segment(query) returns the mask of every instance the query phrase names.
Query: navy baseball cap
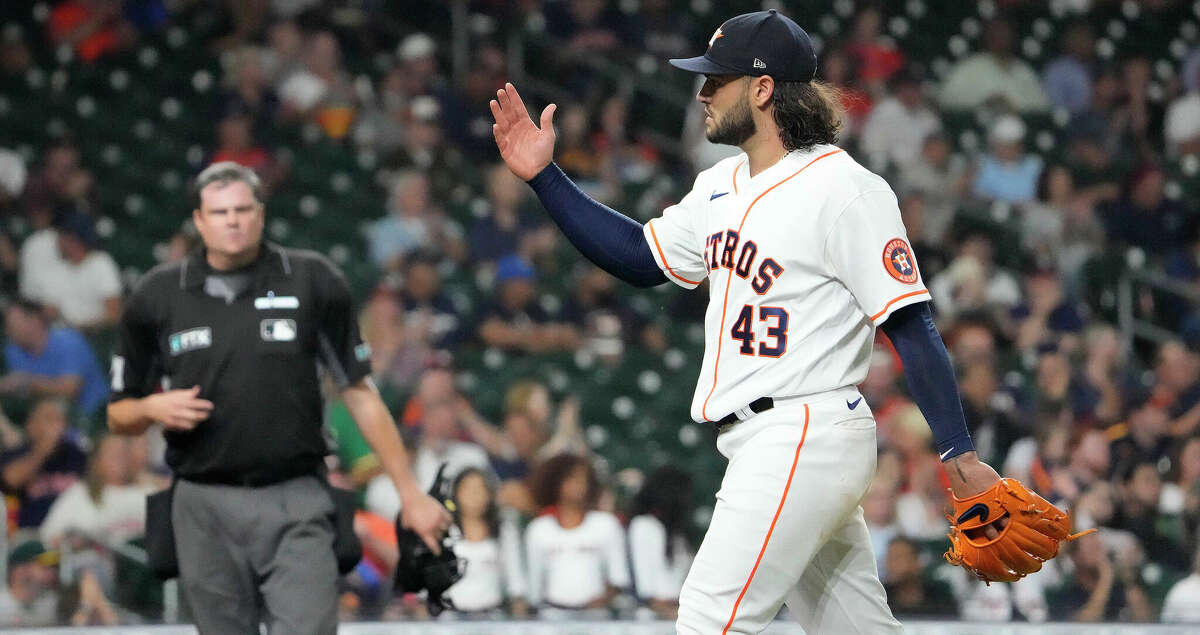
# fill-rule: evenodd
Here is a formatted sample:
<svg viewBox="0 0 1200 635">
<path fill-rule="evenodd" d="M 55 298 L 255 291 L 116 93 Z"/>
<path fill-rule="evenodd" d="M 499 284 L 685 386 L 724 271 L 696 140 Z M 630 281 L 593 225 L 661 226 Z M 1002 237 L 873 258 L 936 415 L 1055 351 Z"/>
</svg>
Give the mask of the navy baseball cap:
<svg viewBox="0 0 1200 635">
<path fill-rule="evenodd" d="M 96 230 L 94 221 L 84 212 L 79 210 L 73 206 L 69 206 L 60 210 L 53 220 L 52 224 L 58 231 L 75 236 L 89 247 L 94 249 L 99 246 L 100 240 Z"/>
<path fill-rule="evenodd" d="M 769 75 L 779 81 L 791 81 L 810 82 L 815 76 L 818 60 L 809 36 L 796 22 L 774 10 L 769 10 L 743 14 L 732 18 L 719 27 L 708 42 L 708 49 L 702 56 L 668 60 L 674 67 L 696 73 L 716 75 L 743 75 L 754 76 Z"/>
</svg>

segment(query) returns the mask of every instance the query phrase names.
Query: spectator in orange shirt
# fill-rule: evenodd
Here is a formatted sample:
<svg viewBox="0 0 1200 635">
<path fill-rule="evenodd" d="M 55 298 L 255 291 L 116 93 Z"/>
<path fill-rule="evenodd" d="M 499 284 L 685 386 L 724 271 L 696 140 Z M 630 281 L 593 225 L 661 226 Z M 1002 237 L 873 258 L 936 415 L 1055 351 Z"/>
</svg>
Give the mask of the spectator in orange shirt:
<svg viewBox="0 0 1200 635">
<path fill-rule="evenodd" d="M 279 171 L 270 151 L 254 142 L 252 126 L 253 120 L 244 113 L 231 113 L 219 122 L 217 128 L 217 144 L 211 162 L 232 161 L 253 169 L 261 176 L 265 187 L 269 191 L 279 179 Z"/>
<path fill-rule="evenodd" d="M 68 45 L 74 48 L 77 55 L 86 62 L 92 62 L 105 54 L 121 50 L 132 43 L 134 29 L 122 16 L 122 3 L 118 0 L 66 0 L 54 8 L 49 19 L 49 37 L 57 45 Z"/>
<path fill-rule="evenodd" d="M 857 138 L 863 122 L 874 106 L 873 97 L 858 84 L 858 60 L 844 47 L 831 48 L 824 53 L 818 67 L 820 78 L 838 89 L 839 100 L 844 112 L 843 127 L 841 138 L 843 145 Z"/>
<path fill-rule="evenodd" d="M 895 45 L 891 38 L 882 33 L 883 16 L 878 7 L 866 7 L 856 16 L 851 39 L 847 45 L 847 52 L 857 63 L 857 77 L 866 89 L 875 97 L 886 93 L 886 82 L 905 65 L 905 56 Z"/>
</svg>

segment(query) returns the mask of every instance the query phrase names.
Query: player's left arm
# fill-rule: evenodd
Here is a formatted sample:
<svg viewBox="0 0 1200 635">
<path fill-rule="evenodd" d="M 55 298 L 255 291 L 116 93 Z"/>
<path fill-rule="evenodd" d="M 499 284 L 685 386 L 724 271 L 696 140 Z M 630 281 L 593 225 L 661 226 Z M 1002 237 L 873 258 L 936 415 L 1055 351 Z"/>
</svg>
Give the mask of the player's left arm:
<svg viewBox="0 0 1200 635">
<path fill-rule="evenodd" d="M 905 374 L 912 396 L 931 426 L 939 455 L 946 464 L 953 493 L 961 498 L 973 495 L 992 487 L 1000 479 L 995 470 L 979 461 L 967 430 L 952 366 L 929 309 L 929 293 L 922 280 L 911 246 L 908 242 L 897 200 L 890 188 L 880 186 L 863 191 L 848 202 L 830 225 L 825 244 L 826 258 L 832 273 L 846 286 L 864 314 L 890 337 L 904 364 Z"/>
<path fill-rule="evenodd" d="M 1072 534 L 1070 515 L 1013 479 L 1003 479 L 989 466 L 981 461 L 971 446 L 949 357 L 933 322 L 927 301 L 896 309 L 882 327 L 892 340 L 905 365 L 905 375 L 913 396 L 929 423 L 946 467 L 954 496 L 949 537 L 952 544 L 944 556 L 950 564 L 961 565 L 976 577 L 987 582 L 1012 582 L 1041 569 L 1044 562 L 1055 557 L 1062 542 L 1068 542 L 1095 531 L 1094 529 Z"/>
<path fill-rule="evenodd" d="M 953 368 L 943 341 L 935 326 L 928 302 L 918 302 L 895 310 L 881 326 L 903 361 L 905 377 L 911 394 L 931 428 L 939 455 L 945 464 L 954 496 L 966 498 L 992 487 L 1000 478 L 995 470 L 979 459 L 966 425 Z"/>
</svg>

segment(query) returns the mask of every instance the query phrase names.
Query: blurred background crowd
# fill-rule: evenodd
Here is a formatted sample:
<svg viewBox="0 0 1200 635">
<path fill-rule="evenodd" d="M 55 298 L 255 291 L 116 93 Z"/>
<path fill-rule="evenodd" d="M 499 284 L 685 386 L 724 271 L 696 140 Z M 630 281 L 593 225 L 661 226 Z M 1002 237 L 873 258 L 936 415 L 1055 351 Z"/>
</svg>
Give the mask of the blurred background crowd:
<svg viewBox="0 0 1200 635">
<path fill-rule="evenodd" d="M 689 190 L 694 174 L 733 150 L 705 142 L 690 75 L 669 70 L 666 58 L 696 55 L 721 21 L 740 12 L 777 7 L 806 27 L 820 46 L 818 77 L 841 89 L 847 120 L 840 144 L 893 185 L 956 370 L 968 425 L 982 458 L 1073 511 L 1077 528 L 1100 527 L 1036 575 L 1016 584 L 984 586 L 944 563 L 946 483 L 923 417 L 906 394 L 897 356 L 881 334 L 862 390 L 878 421 L 879 473 L 863 504 L 889 601 L 897 615 L 981 620 L 1200 621 L 1200 3 L 1175 0 L 788 1 L 674 0 L 63 0 L 0 5 L 0 289 L 4 310 L 0 476 L 7 508 L 7 552 L 0 625 L 131 623 L 186 617 L 186 609 L 139 565 L 145 494 L 166 484 L 161 437 L 123 438 L 104 435 L 108 356 L 124 293 L 148 267 L 181 258 L 197 245 L 186 192 L 188 179 L 211 161 L 233 160 L 255 168 L 266 182 L 269 239 L 327 253 L 351 278 L 380 389 L 402 428 L 420 480 L 428 485 L 442 462 L 454 476 L 468 576 L 452 593 L 459 618 L 672 616 L 681 579 L 706 523 L 723 468 L 710 428 L 690 422 L 687 410 L 702 352 L 705 291 L 631 290 L 582 260 L 559 236 L 527 189 L 497 161 L 486 102 L 507 79 L 534 103 L 559 103 L 557 161 L 590 195 L 644 221 Z M 362 494 L 357 525 L 367 556 L 344 582 L 343 618 L 421 618 L 421 602 L 390 593 L 398 498 L 343 406 L 331 399 L 327 414 L 333 480 Z"/>
</svg>

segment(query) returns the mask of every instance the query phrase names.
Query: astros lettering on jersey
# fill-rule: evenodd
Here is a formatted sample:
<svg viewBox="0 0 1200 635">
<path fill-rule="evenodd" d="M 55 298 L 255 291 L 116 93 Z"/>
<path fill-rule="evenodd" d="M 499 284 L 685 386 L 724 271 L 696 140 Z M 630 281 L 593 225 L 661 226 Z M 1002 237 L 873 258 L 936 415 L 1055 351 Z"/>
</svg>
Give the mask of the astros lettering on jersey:
<svg viewBox="0 0 1200 635">
<path fill-rule="evenodd" d="M 865 379 L 876 326 L 901 307 L 929 299 L 900 216 L 896 197 L 887 183 L 834 145 L 819 145 L 809 150 L 793 152 L 751 178 L 746 153 L 726 159 L 699 174 L 691 191 L 678 203 L 645 225 L 644 232 L 658 264 L 672 282 L 689 289 L 709 280 L 710 298 L 705 319 L 706 352 L 690 411 L 694 421 L 716 421 L 763 396 L 782 397 L 815 394 L 861 383 Z"/>
</svg>

